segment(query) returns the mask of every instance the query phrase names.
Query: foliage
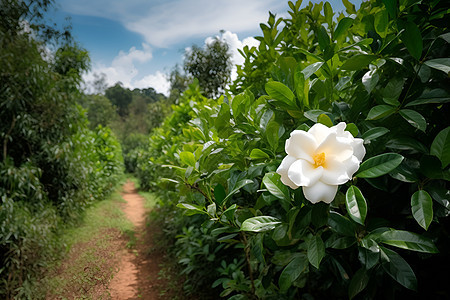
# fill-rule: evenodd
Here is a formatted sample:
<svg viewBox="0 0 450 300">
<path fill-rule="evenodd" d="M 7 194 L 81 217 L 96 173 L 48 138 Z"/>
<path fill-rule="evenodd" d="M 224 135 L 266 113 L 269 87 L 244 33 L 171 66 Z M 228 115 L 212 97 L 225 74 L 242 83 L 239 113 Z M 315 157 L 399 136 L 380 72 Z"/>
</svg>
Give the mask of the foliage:
<svg viewBox="0 0 450 300">
<path fill-rule="evenodd" d="M 31 283 L 41 269 L 58 254 L 58 229 L 74 222 L 87 205 L 107 195 L 116 183 L 122 170 L 121 147 L 109 129 L 100 127 L 92 131 L 87 128 L 87 120 L 80 106 L 75 103 L 80 96 L 79 87 L 82 73 L 88 65 L 89 60 L 85 51 L 69 41 L 61 45 L 49 58 L 45 43 L 37 39 L 38 31 L 30 31 L 25 24 L 36 30 L 40 29 L 40 24 L 28 23 L 31 17 L 42 12 L 52 1 L 2 1 L 0 28 L 0 108 L 0 139 L 2 147 L 0 165 L 0 298 L 32 298 Z"/>
<path fill-rule="evenodd" d="M 238 69 L 238 80 L 232 85 L 230 99 L 222 97 L 215 101 L 206 99 L 198 94 L 198 85 L 191 85 L 174 111 L 150 137 L 149 149 L 140 158 L 137 172 L 143 187 L 159 190 L 162 205 L 184 209 L 186 219 L 174 223 L 200 226 L 204 241 L 216 236 L 218 243 L 242 250 L 214 262 L 220 275 L 213 287 L 224 286 L 222 295 L 236 299 L 312 299 L 360 297 L 370 299 L 402 297 L 443 299 L 450 296 L 445 280 L 434 271 L 448 260 L 449 171 L 448 112 L 449 93 L 448 66 L 449 33 L 445 20 L 449 17 L 443 1 L 366 1 L 358 11 L 349 1 L 343 0 L 347 13 L 335 15 L 329 3 L 310 4 L 301 9 L 301 1 L 289 2 L 289 18 L 282 19 L 270 14 L 268 24 L 261 24 L 262 34 L 259 48 L 244 48 L 245 64 Z M 281 183 L 279 175 L 274 172 L 285 155 L 284 142 L 295 129 L 307 131 L 315 122 L 330 126 L 346 121 L 348 132 L 364 139 L 367 152 L 359 170 L 347 184 L 341 185 L 333 202 L 312 204 L 305 199 L 301 189 L 293 190 Z M 192 246 L 179 242 L 181 253 Z M 196 268 L 190 264 L 185 268 Z"/>
<path fill-rule="evenodd" d="M 223 91 L 229 82 L 231 73 L 231 55 L 229 52 L 229 45 L 218 37 L 216 37 L 202 48 L 195 45 L 190 49 L 185 52 L 184 64 L 184 68 L 186 72 L 199 81 L 199 84 L 206 97 L 216 97 Z"/>
<path fill-rule="evenodd" d="M 128 89 L 123 87 L 121 83 L 119 82 L 114 85 L 114 86 L 109 88 L 105 90 L 105 95 L 111 102 L 116 108 L 118 113 L 121 117 L 125 117 L 128 113 L 128 105 L 131 103 L 132 99 L 132 92 Z"/>
</svg>

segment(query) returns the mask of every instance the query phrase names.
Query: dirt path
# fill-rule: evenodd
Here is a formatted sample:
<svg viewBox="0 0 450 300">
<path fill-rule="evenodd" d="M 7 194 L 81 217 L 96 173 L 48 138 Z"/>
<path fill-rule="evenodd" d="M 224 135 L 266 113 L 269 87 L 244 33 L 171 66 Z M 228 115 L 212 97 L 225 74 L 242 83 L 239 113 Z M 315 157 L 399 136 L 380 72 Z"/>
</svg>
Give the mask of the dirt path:
<svg viewBox="0 0 450 300">
<path fill-rule="evenodd" d="M 161 258 L 159 253 L 150 253 L 149 249 L 152 249 L 153 238 L 151 235 L 152 230 L 146 230 L 146 217 L 147 213 L 144 204 L 144 199 L 138 194 L 133 182 L 129 181 L 124 185 L 122 196 L 126 203 L 123 207 L 123 210 L 130 221 L 134 224 L 136 236 L 136 244 L 129 249 L 123 249 L 120 255 L 120 263 L 117 274 L 115 274 L 109 285 L 110 294 L 112 299 L 118 300 L 133 299 L 139 299 L 154 300 L 159 299 L 159 291 L 157 283 L 158 279 L 159 265 Z"/>
</svg>

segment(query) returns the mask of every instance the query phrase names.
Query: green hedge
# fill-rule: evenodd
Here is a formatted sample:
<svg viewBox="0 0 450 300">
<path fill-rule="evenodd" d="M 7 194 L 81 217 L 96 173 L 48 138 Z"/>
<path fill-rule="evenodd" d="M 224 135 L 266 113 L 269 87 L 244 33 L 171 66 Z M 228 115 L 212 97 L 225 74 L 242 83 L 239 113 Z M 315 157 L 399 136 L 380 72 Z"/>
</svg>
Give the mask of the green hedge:
<svg viewBox="0 0 450 300">
<path fill-rule="evenodd" d="M 232 299 L 287 299 L 364 298 L 372 299 L 401 297 L 443 299 L 450 296 L 445 281 L 435 271 L 448 262 L 449 168 L 450 138 L 447 118 L 449 97 L 449 52 L 448 11 L 442 1 L 364 1 L 358 11 L 349 1 L 343 0 L 347 13 L 334 13 L 329 3 L 310 4 L 301 10 L 301 1 L 291 2 L 288 18 L 278 18 L 271 14 L 267 24 L 261 24 L 260 47 L 244 48 L 245 63 L 238 68 L 238 78 L 231 88 L 231 94 L 215 100 L 208 100 L 199 95 L 195 84 L 185 92 L 174 112 L 151 137 L 148 151 L 142 153 L 138 172 L 143 186 L 159 190 L 162 205 L 184 209 L 185 213 L 169 220 L 185 229 L 180 238 L 185 241 L 192 235 L 192 243 L 178 242 L 179 258 L 186 271 L 206 277 L 213 272 L 191 258 L 214 256 L 216 280 L 212 286 L 223 296 Z M 355 137 L 364 140 L 365 155 L 358 171 L 347 172 L 330 204 L 322 202 L 313 204 L 304 197 L 303 188 L 290 188 L 305 185 L 308 178 L 286 180 L 286 171 L 279 167 L 288 152 L 308 146 L 301 143 L 293 150 L 284 143 L 292 134 L 306 136 L 321 126 L 322 132 L 338 130 L 344 121 L 346 131 L 338 134 L 340 142 L 347 143 Z M 213 238 L 227 250 L 216 254 L 217 246 L 204 247 L 190 225 L 199 227 L 207 244 Z M 326 157 L 313 156 L 316 167 L 329 163 Z"/>
</svg>

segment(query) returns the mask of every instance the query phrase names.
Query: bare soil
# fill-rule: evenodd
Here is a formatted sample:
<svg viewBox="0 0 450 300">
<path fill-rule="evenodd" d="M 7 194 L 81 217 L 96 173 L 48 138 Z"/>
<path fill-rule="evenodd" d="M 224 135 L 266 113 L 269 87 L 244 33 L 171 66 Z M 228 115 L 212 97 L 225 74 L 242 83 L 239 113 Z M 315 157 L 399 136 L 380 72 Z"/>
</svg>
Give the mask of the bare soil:
<svg viewBox="0 0 450 300">
<path fill-rule="evenodd" d="M 137 192 L 132 182 L 128 181 L 124 186 L 122 196 L 126 203 L 122 208 L 128 219 L 135 225 L 136 239 L 136 245 L 130 249 L 122 249 L 120 263 L 118 273 L 114 276 L 109 285 L 109 289 L 111 294 L 111 298 L 115 300 L 130 299 L 138 299 L 155 300 L 160 299 L 159 294 L 159 290 L 158 275 L 163 258 L 163 253 L 156 251 L 151 251 L 154 246 L 154 241 L 153 234 L 155 229 L 146 230 L 146 220 L 147 212 L 144 206 L 144 200 Z"/>
</svg>

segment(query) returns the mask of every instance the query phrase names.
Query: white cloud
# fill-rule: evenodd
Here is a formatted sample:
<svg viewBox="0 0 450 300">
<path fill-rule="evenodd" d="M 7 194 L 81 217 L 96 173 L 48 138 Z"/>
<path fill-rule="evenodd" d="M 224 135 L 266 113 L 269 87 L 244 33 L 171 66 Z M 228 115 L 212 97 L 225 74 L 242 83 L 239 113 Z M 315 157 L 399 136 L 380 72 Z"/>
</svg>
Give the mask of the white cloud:
<svg viewBox="0 0 450 300">
<path fill-rule="evenodd" d="M 141 89 L 150 87 L 154 88 L 157 92 L 162 93 L 167 96 L 169 95 L 170 84 L 168 80 L 167 75 L 159 71 L 155 71 L 157 73 L 148 75 L 139 80 L 134 83 L 134 87 L 136 88 L 140 88 Z"/>
<path fill-rule="evenodd" d="M 186 41 L 190 38 L 210 35 L 218 32 L 223 29 L 235 32 L 241 32 L 254 31 L 258 29 L 258 24 L 267 20 L 269 10 L 273 12 L 286 11 L 287 5 L 286 1 L 270 0 L 214 0 L 153 0 L 149 1 L 137 0 L 120 1 L 102 0 L 80 0 L 76 1 L 66 0 L 60 0 L 61 7 L 64 11 L 76 14 L 93 16 L 105 18 L 120 22 L 129 30 L 142 35 L 147 43 L 156 47 L 166 47 Z"/>
<path fill-rule="evenodd" d="M 169 87 L 169 83 L 165 75 L 159 71 L 154 74 L 148 75 L 138 80 L 139 71 L 135 63 L 146 63 L 152 59 L 152 52 L 150 46 L 147 44 L 142 44 L 142 51 L 133 47 L 126 53 L 122 51 L 113 59 L 110 66 L 100 65 L 96 65 L 84 78 L 86 83 L 86 92 L 94 92 L 92 85 L 95 79 L 94 74 L 105 74 L 105 77 L 107 86 L 112 86 L 118 82 L 122 83 L 124 87 L 131 89 L 138 88 L 145 88 L 152 87 L 158 92 L 168 95 Z"/>
</svg>

